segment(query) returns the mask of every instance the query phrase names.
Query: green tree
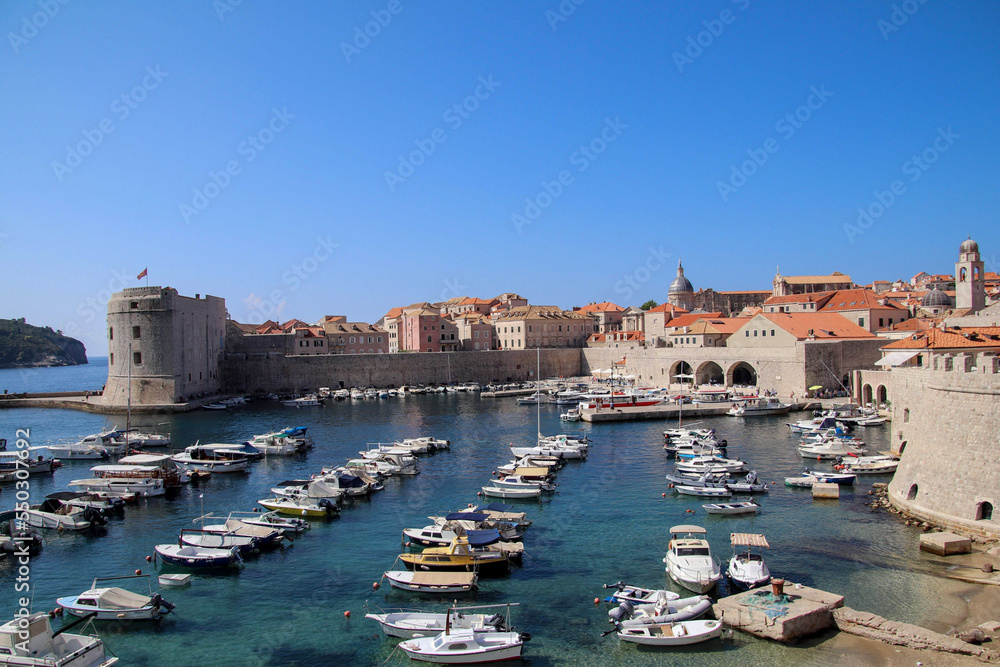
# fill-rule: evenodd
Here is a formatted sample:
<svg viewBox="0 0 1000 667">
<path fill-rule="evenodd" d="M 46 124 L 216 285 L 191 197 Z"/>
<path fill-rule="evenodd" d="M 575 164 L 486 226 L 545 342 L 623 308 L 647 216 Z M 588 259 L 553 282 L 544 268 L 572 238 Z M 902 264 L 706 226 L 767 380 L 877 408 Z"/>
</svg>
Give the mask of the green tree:
<svg viewBox="0 0 1000 667">
<path fill-rule="evenodd" d="M 654 300 L 651 299 L 646 302 L 640 306 L 641 310 L 645 311 L 658 306 L 658 303 Z"/>
</svg>

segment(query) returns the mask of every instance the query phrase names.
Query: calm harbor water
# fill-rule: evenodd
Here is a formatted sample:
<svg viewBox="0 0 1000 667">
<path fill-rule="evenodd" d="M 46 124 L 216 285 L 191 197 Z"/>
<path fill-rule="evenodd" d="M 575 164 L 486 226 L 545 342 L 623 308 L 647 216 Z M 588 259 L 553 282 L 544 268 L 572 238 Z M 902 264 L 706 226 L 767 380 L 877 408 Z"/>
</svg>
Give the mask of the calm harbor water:
<svg viewBox="0 0 1000 667">
<path fill-rule="evenodd" d="M 196 575 L 191 587 L 162 591 L 178 609 L 157 626 L 98 624 L 107 644 L 128 665 L 328 665 L 342 660 L 351 665 L 407 664 L 409 660 L 364 617 L 363 606 L 445 608 L 443 602 L 372 585 L 401 551 L 401 529 L 429 524 L 428 516 L 467 507 L 498 465 L 509 460 L 508 443 L 529 443 L 536 432 L 535 409 L 465 393 L 426 395 L 295 409 L 263 401 L 228 411 L 140 417 L 139 423 L 171 432 L 176 448 L 201 442 L 240 442 L 255 434 L 291 425 L 308 426 L 317 446 L 304 457 L 260 461 L 245 475 L 222 475 L 183 489 L 176 499 L 155 498 L 128 508 L 124 518 L 111 520 L 105 535 L 46 533 L 47 546 L 30 564 L 35 609 L 52 609 L 57 597 L 84 591 L 95 577 L 154 571 L 144 560 L 156 544 L 169 543 L 203 511 L 250 510 L 279 481 L 309 476 L 325 464 L 342 463 L 369 444 L 425 434 L 451 439 L 451 450 L 421 458 L 421 475 L 387 481 L 386 489 L 369 500 L 347 501 L 340 517 L 322 522 L 281 550 L 249 558 L 244 569 L 230 574 Z M 472 604 L 521 603 L 512 613 L 518 629 L 532 633 L 522 662 L 531 665 L 652 665 L 671 660 L 691 665 L 742 664 L 830 664 L 832 657 L 814 642 L 792 649 L 743 635 L 665 654 L 599 636 L 608 629 L 606 604 L 592 604 L 603 584 L 621 580 L 652 587 L 671 585 L 661 564 L 672 524 L 693 523 L 705 526 L 714 552 L 725 564 L 731 531 L 766 533 L 772 546 L 765 557 L 775 575 L 845 595 L 847 605 L 911 623 L 923 619 L 942 582 L 911 567 L 918 558 L 917 532 L 863 506 L 872 480 L 863 480 L 838 501 L 813 502 L 808 491 L 787 489 L 780 481 L 804 467 L 782 417 L 752 419 L 714 418 L 701 422 L 729 440 L 731 455 L 747 459 L 763 479 L 778 482 L 756 516 L 716 517 L 706 515 L 698 499 L 670 495 L 663 476 L 672 466 L 662 452 L 664 421 L 598 425 L 560 424 L 556 406 L 542 409 L 542 432 L 585 432 L 593 441 L 589 460 L 569 463 L 558 475 L 559 490 L 541 502 L 517 502 L 535 522 L 526 534 L 524 563 L 504 578 L 482 578 L 479 593 L 460 600 Z M 30 428 L 32 445 L 80 437 L 125 419 L 61 410 L 0 410 L 0 436 L 13 443 L 15 428 Z M 105 367 L 100 359 L 87 367 L 37 370 L 21 390 L 100 387 Z M 65 488 L 69 480 L 89 476 L 89 462 L 75 462 L 48 476 L 32 477 L 32 500 Z M 8 619 L 16 611 L 12 565 L 0 560 L 0 615 Z M 887 447 L 888 428 L 862 432 L 875 450 Z M 3 510 L 14 504 L 9 484 L 0 495 Z M 0 386 L 13 388 L 12 371 L 0 371 Z"/>
</svg>

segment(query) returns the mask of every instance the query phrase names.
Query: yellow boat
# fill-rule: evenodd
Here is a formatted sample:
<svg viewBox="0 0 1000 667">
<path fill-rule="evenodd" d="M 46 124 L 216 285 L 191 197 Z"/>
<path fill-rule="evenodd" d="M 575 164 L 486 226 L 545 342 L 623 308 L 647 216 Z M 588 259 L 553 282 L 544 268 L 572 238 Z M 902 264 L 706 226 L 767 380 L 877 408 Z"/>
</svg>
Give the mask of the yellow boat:
<svg viewBox="0 0 1000 667">
<path fill-rule="evenodd" d="M 412 570 L 465 571 L 482 572 L 497 569 L 509 569 L 509 557 L 506 552 L 485 547 L 472 547 L 465 536 L 455 538 L 449 546 L 425 548 L 421 553 L 405 553 L 398 556 L 407 568 Z"/>
<path fill-rule="evenodd" d="M 309 500 L 286 497 L 276 497 L 257 501 L 266 509 L 286 515 L 300 517 L 312 517 L 321 518 L 337 513 L 339 509 L 334 502 L 328 499 Z"/>
</svg>

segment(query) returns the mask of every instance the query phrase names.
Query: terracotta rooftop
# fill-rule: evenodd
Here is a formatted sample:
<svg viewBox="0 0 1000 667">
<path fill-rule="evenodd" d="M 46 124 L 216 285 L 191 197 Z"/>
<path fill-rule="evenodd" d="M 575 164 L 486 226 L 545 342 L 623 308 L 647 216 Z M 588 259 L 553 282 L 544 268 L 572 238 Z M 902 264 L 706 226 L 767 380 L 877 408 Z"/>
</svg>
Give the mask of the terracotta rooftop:
<svg viewBox="0 0 1000 667">
<path fill-rule="evenodd" d="M 770 305 L 794 303 L 808 303 L 819 302 L 827 299 L 835 293 L 831 291 L 824 291 L 811 293 L 786 295 L 782 296 L 773 296 L 764 301 L 764 305 Z"/>
<path fill-rule="evenodd" d="M 793 276 L 781 276 L 788 284 L 807 284 L 820 283 L 841 284 L 845 283 L 852 284 L 850 276 L 837 272 L 827 275 Z"/>
<path fill-rule="evenodd" d="M 660 313 L 658 312 L 669 313 L 672 311 L 678 315 L 685 314 L 689 312 L 689 311 L 681 307 L 672 305 L 670 302 L 661 304 L 646 311 L 648 313 Z"/>
<path fill-rule="evenodd" d="M 492 314 L 496 320 L 527 319 L 590 319 L 590 315 L 579 311 L 565 311 L 556 306 L 517 306 L 505 311 L 497 311 Z"/>
<path fill-rule="evenodd" d="M 1000 348 L 1000 327 L 948 327 L 944 329 L 934 328 L 919 332 L 908 338 L 902 339 L 883 346 L 882 350 L 910 349 L 952 349 L 975 348 Z"/>
<path fill-rule="evenodd" d="M 600 333 L 591 334 L 587 340 L 591 342 L 606 342 L 609 338 L 613 341 L 644 341 L 645 337 L 644 333 L 640 331 L 626 331 L 622 332 Z"/>
<path fill-rule="evenodd" d="M 664 324 L 665 328 L 690 327 L 697 321 L 704 318 L 721 318 L 723 313 L 719 312 L 705 313 L 687 313 L 671 319 Z"/>
<path fill-rule="evenodd" d="M 852 289 L 850 290 L 840 290 L 832 293 L 830 300 L 824 305 L 820 307 L 820 312 L 880 308 L 898 309 L 897 305 L 887 300 L 885 304 L 880 303 L 880 295 L 866 289 Z"/>
<path fill-rule="evenodd" d="M 935 324 L 935 320 L 920 318 L 912 318 L 910 319 L 896 323 L 880 330 L 881 331 L 923 331 L 932 328 Z"/>
<path fill-rule="evenodd" d="M 602 312 L 623 312 L 623 308 L 611 302 L 604 302 L 600 303 L 594 303 L 581 307 L 579 310 L 583 312 L 593 313 Z"/>
<path fill-rule="evenodd" d="M 813 337 L 820 340 L 829 339 L 842 339 L 875 338 L 875 335 L 864 329 L 837 313 L 761 313 L 758 317 L 765 318 L 800 340 L 805 340 Z"/>
</svg>

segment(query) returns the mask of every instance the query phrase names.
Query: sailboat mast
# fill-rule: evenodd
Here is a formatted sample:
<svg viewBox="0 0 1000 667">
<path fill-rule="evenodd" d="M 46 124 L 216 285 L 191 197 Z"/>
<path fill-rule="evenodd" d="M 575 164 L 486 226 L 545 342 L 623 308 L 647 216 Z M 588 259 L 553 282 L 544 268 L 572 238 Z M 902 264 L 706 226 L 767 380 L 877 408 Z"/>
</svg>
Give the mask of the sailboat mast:
<svg viewBox="0 0 1000 667">
<path fill-rule="evenodd" d="M 536 400 L 537 435 L 539 440 L 542 438 L 540 427 L 540 408 L 541 396 L 540 373 L 540 347 L 536 347 L 536 390 L 535 394 Z"/>
</svg>

